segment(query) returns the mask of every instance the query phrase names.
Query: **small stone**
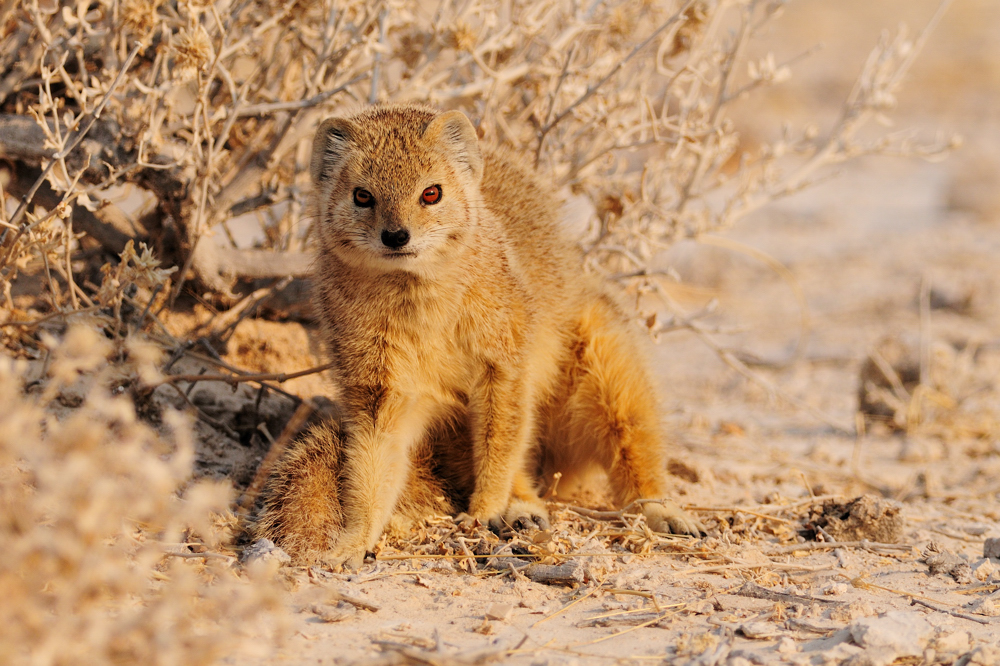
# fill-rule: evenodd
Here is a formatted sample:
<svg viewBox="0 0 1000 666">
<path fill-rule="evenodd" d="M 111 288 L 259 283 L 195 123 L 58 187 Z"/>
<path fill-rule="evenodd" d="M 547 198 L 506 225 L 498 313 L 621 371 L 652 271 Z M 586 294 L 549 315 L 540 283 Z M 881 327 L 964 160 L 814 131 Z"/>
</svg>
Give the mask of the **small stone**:
<svg viewBox="0 0 1000 666">
<path fill-rule="evenodd" d="M 933 635 L 933 628 L 920 613 L 907 611 L 892 611 L 880 617 L 859 619 L 851 623 L 849 627 L 853 640 L 865 649 L 886 647 L 896 652 L 894 657 L 920 656 Z"/>
<path fill-rule="evenodd" d="M 928 566 L 931 575 L 949 575 L 961 584 L 968 584 L 972 582 L 973 574 L 970 566 L 966 560 L 959 556 L 942 549 L 938 544 L 930 543 L 926 549 L 922 559 Z"/>
<path fill-rule="evenodd" d="M 1000 616 L 1000 599 L 994 594 L 976 600 L 966 604 L 965 608 L 974 613 L 990 617 Z"/>
<path fill-rule="evenodd" d="M 342 621 L 352 616 L 354 613 L 347 611 L 327 608 L 319 604 L 313 604 L 303 610 L 313 613 L 320 622 L 327 623 L 334 623 Z"/>
<path fill-rule="evenodd" d="M 747 638 L 752 639 L 766 639 L 776 637 L 780 632 L 778 628 L 775 624 L 768 622 L 756 621 L 743 623 L 740 627 L 739 631 Z"/>
<path fill-rule="evenodd" d="M 1000 662 L 1000 646 L 994 645 L 980 645 L 967 655 L 964 656 L 955 662 L 956 666 L 994 666 Z"/>
<path fill-rule="evenodd" d="M 280 565 L 291 562 L 291 557 L 282 549 L 278 547 L 270 540 L 266 538 L 262 538 L 257 540 L 249 547 L 244 550 L 242 554 L 241 561 L 244 565 L 249 565 L 256 562 L 261 562 L 265 563 L 276 562 Z"/>
<path fill-rule="evenodd" d="M 513 609 L 512 605 L 504 603 L 493 603 L 487 610 L 485 616 L 487 620 L 507 621 L 511 616 Z"/>
<path fill-rule="evenodd" d="M 867 601 L 861 600 L 855 600 L 846 605 L 841 605 L 834 608 L 830 611 L 830 619 L 839 622 L 847 623 L 862 617 L 867 617 L 875 615 L 875 611 Z"/>
<path fill-rule="evenodd" d="M 791 654 L 799 651 L 799 647 L 792 638 L 785 636 L 780 639 L 777 644 L 775 649 L 780 654 Z"/>
<path fill-rule="evenodd" d="M 983 558 L 971 564 L 972 573 L 973 577 L 980 581 L 987 581 L 997 569 L 996 565 L 988 558 Z"/>
<path fill-rule="evenodd" d="M 845 503 L 832 500 L 825 501 L 819 514 L 812 517 L 813 523 L 824 530 L 837 541 L 852 541 L 867 540 L 884 543 L 897 543 L 901 540 L 905 522 L 902 512 L 902 506 L 897 502 L 869 495 L 863 495 Z"/>
<path fill-rule="evenodd" d="M 971 646 L 971 638 L 969 633 L 965 631 L 957 631 L 953 632 L 943 632 L 938 634 L 932 642 L 932 646 L 936 654 L 960 655 L 969 651 Z"/>
<path fill-rule="evenodd" d="M 707 615 L 711 615 L 715 610 L 714 603 L 710 600 L 706 599 L 694 603 L 689 606 L 687 610 L 693 613 Z"/>
<path fill-rule="evenodd" d="M 984 546 L 984 557 L 989 558 L 1000 559 L 1000 537 L 990 537 L 985 539 Z"/>
<path fill-rule="evenodd" d="M 846 583 L 834 582 L 836 583 L 831 583 L 821 588 L 822 594 L 830 596 L 840 595 L 846 593 L 849 588 Z"/>
</svg>

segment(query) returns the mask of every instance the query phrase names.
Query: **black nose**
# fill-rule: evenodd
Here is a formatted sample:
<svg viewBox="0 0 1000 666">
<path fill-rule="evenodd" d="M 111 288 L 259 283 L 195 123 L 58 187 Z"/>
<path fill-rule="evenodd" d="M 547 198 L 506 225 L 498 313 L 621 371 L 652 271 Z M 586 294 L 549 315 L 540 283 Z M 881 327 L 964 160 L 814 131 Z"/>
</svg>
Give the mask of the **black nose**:
<svg viewBox="0 0 1000 666">
<path fill-rule="evenodd" d="M 387 247 L 394 249 L 400 248 L 406 245 L 410 239 L 410 235 L 407 229 L 403 228 L 395 231 L 383 230 L 381 234 L 382 243 Z"/>
</svg>

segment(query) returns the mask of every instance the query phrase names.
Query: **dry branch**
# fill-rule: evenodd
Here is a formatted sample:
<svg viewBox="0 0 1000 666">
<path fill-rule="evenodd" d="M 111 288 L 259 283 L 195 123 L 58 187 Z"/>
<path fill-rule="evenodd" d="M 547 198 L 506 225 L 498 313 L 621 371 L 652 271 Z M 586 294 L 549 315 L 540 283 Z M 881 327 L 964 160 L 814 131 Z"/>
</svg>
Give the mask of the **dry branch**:
<svg viewBox="0 0 1000 666">
<path fill-rule="evenodd" d="M 343 601 L 361 609 L 373 612 L 377 612 L 381 609 L 379 607 L 365 600 L 336 590 L 331 589 L 327 592 L 332 600 Z"/>
<path fill-rule="evenodd" d="M 842 602 L 822 598 L 783 593 L 775 592 L 762 587 L 750 581 L 749 580 L 733 593 L 737 595 L 751 598 L 768 600 L 783 603 L 805 604 L 818 603 L 832 603 L 837 604 Z"/>
<path fill-rule="evenodd" d="M 139 50 L 140 46 L 137 44 L 128 55 L 115 78 L 99 104 L 90 115 L 83 127 L 79 129 L 74 128 L 76 132 L 72 139 L 67 138 L 65 145 L 52 155 L 48 164 L 25 195 L 21 198 L 21 202 L 9 221 L 11 225 L 18 225 L 27 207 L 32 201 L 35 194 L 55 165 L 69 156 L 84 139 L 98 120 L 128 70 Z M 0 238 L 0 244 L 4 244 L 6 232 Z M 13 242 L 15 242 L 21 231 L 19 231 Z"/>
<path fill-rule="evenodd" d="M 912 598 L 911 605 L 918 605 L 923 606 L 937 612 L 953 615 L 951 616 L 986 625 L 993 624 L 994 622 L 983 617 L 979 617 L 952 609 L 939 606 L 922 599 Z"/>
</svg>

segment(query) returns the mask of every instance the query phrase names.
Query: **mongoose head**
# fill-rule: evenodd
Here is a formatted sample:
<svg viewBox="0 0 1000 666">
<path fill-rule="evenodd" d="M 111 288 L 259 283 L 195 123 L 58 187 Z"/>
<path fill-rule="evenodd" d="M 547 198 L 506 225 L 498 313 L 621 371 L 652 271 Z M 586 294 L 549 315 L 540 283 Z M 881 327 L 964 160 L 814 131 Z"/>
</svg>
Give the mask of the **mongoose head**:
<svg viewBox="0 0 1000 666">
<path fill-rule="evenodd" d="M 437 267 L 466 251 L 476 228 L 482 203 L 479 187 L 484 167 L 478 139 L 470 120 L 459 111 L 440 113 L 425 107 L 413 105 L 384 105 L 370 108 L 352 117 L 327 119 L 319 128 L 313 146 L 311 169 L 319 210 L 318 238 L 321 252 L 332 254 L 347 264 L 382 271 L 434 272 Z"/>
</svg>

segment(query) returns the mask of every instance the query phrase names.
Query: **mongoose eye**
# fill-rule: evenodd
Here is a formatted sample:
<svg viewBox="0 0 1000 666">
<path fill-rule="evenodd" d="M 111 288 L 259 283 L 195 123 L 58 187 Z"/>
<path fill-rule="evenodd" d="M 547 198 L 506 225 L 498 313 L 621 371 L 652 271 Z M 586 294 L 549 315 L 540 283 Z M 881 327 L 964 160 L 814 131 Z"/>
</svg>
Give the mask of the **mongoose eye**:
<svg viewBox="0 0 1000 666">
<path fill-rule="evenodd" d="M 442 195 L 440 185 L 434 185 L 423 190 L 421 197 L 421 203 L 428 205 L 432 205 L 438 203 Z"/>
<path fill-rule="evenodd" d="M 371 193 L 363 189 L 356 188 L 353 195 L 354 203 L 359 207 L 365 208 L 373 206 L 375 202 Z"/>
</svg>

